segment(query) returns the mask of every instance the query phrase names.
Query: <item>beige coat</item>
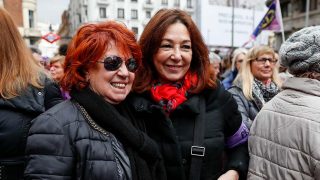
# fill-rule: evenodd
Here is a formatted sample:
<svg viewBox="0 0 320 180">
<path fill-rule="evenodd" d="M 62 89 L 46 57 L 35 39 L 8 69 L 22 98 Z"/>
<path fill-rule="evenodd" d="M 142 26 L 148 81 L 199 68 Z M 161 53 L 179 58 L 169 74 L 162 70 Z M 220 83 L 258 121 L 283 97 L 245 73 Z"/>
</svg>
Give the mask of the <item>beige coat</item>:
<svg viewBox="0 0 320 180">
<path fill-rule="evenodd" d="M 267 103 L 258 114 L 255 119 L 250 130 L 249 144 L 250 160 L 249 166 L 248 179 L 253 180 L 263 179 L 274 180 L 311 180 L 315 179 L 320 180 L 320 81 L 304 78 L 299 78 L 291 77 L 283 85 L 284 90 Z"/>
</svg>

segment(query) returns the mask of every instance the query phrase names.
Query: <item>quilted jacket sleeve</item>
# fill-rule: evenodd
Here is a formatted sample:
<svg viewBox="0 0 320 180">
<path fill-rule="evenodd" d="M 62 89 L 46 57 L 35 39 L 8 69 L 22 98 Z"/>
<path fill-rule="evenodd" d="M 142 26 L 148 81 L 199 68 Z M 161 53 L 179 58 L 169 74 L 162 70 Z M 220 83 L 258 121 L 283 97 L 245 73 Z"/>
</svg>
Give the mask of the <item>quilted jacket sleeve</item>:
<svg viewBox="0 0 320 180">
<path fill-rule="evenodd" d="M 247 142 L 249 131 L 247 127 L 243 124 L 242 119 L 237 107 L 237 104 L 230 94 L 228 93 L 227 99 L 223 109 L 225 117 L 225 129 L 226 147 L 227 159 L 228 159 L 227 163 L 226 170 L 232 169 L 237 171 L 240 175 L 240 179 L 245 179 L 247 173 L 249 161 L 248 147 Z"/>
<path fill-rule="evenodd" d="M 34 120 L 32 121 L 32 125 L 29 134 L 26 147 L 27 161 L 25 172 L 25 179 L 40 179 L 63 180 L 72 179 L 72 174 L 75 168 L 74 165 L 74 159 L 72 151 L 72 146 L 70 142 L 69 138 L 64 129 L 65 127 L 58 121 L 47 111 Z"/>
<path fill-rule="evenodd" d="M 51 80 L 48 79 L 45 83 L 44 91 L 45 93 L 45 97 L 44 101 L 45 109 L 47 110 L 54 106 L 55 105 L 63 101 L 63 99 L 61 91 L 59 85 Z"/>
<path fill-rule="evenodd" d="M 315 180 L 320 180 L 320 162 L 319 160 L 315 168 L 314 176 Z"/>
<path fill-rule="evenodd" d="M 249 104 L 247 100 L 244 96 L 241 89 L 237 87 L 233 86 L 228 90 L 232 95 L 238 106 L 238 109 L 241 114 L 242 120 L 249 129 L 250 129 L 253 119 L 250 119 L 249 112 Z"/>
</svg>

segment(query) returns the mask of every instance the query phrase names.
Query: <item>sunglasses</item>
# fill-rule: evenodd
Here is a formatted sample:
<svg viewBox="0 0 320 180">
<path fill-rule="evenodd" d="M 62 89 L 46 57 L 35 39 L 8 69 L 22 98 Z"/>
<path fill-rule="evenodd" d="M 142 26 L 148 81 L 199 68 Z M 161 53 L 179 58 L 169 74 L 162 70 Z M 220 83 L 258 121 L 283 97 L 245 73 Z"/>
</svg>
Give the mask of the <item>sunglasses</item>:
<svg viewBox="0 0 320 180">
<path fill-rule="evenodd" d="M 102 61 L 97 61 L 100 63 L 104 63 L 104 68 L 108 71 L 115 71 L 119 69 L 124 61 L 121 57 L 115 56 L 108 56 Z M 130 58 L 125 61 L 126 68 L 127 66 L 128 71 L 135 73 L 136 71 L 138 67 L 138 63 L 134 58 Z"/>
</svg>

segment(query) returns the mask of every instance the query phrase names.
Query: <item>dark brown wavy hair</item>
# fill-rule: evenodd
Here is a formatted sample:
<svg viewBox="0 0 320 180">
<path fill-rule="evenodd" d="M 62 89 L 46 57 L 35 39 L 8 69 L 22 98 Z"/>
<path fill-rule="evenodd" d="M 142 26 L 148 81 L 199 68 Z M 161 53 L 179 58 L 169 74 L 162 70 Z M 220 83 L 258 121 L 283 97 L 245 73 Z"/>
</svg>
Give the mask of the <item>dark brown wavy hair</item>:
<svg viewBox="0 0 320 180">
<path fill-rule="evenodd" d="M 198 83 L 196 87 L 192 90 L 193 93 L 197 93 L 201 91 L 205 88 L 212 88 L 212 89 L 216 87 L 216 80 L 213 71 L 210 67 L 209 56 L 209 52 L 207 47 L 204 42 L 200 32 L 195 24 L 189 14 L 184 11 L 176 9 L 161 9 L 152 17 L 146 26 L 140 38 L 139 43 L 142 49 L 142 66 L 138 70 L 136 74 L 135 84 L 134 82 L 133 90 L 139 93 L 150 90 L 153 82 L 159 78 L 156 70 L 153 63 L 153 57 L 157 52 L 160 46 L 163 37 L 168 27 L 173 24 L 179 22 L 185 25 L 189 32 L 192 45 L 192 59 L 190 67 L 191 72 L 198 74 Z"/>
<path fill-rule="evenodd" d="M 121 23 L 114 21 L 107 21 L 94 24 L 86 24 L 81 27 L 73 38 L 68 48 L 64 66 L 64 71 L 65 73 L 60 83 L 63 89 L 69 91 L 75 88 L 77 89 L 81 89 L 87 86 L 89 84 L 86 80 L 86 72 L 90 69 L 95 67 L 96 62 L 102 58 L 105 54 L 108 48 L 110 41 L 114 41 L 117 47 L 119 52 L 124 56 L 128 56 L 132 53 L 132 57 L 136 59 L 139 64 L 141 63 L 141 55 L 142 57 L 140 46 L 139 46 L 135 37 L 135 34 Z"/>
</svg>

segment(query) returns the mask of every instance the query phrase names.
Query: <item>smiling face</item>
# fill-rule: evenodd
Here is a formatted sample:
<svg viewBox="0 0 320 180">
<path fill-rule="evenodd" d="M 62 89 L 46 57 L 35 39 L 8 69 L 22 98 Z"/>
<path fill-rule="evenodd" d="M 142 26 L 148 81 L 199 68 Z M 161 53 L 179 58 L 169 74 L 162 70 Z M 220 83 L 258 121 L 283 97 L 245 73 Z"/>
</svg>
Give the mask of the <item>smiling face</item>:
<svg viewBox="0 0 320 180">
<path fill-rule="evenodd" d="M 189 70 L 192 58 L 192 53 L 190 35 L 185 25 L 179 22 L 178 22 L 169 26 L 164 35 L 161 42 L 160 47 L 156 53 L 153 57 L 153 62 L 162 83 L 171 82 L 175 82 L 183 79 L 188 70 Z"/>
<path fill-rule="evenodd" d="M 118 56 L 124 59 L 128 59 L 131 57 L 123 57 L 119 52 L 113 41 L 109 45 L 108 49 L 104 57 L 99 60 L 94 68 L 89 69 L 86 78 L 89 79 L 89 85 L 92 90 L 96 93 L 103 97 L 106 101 L 112 104 L 118 104 L 124 100 L 131 90 L 135 75 L 133 72 L 129 72 L 124 62 L 122 64 L 120 68 L 114 71 L 107 71 L 104 67 L 103 61 L 106 57 L 111 56 Z"/>
<path fill-rule="evenodd" d="M 251 71 L 254 77 L 260 81 L 265 82 L 266 82 L 272 77 L 273 71 L 275 67 L 275 64 L 270 63 L 270 61 L 263 62 L 254 60 L 252 60 L 251 63 Z M 260 54 L 257 59 L 264 59 L 264 58 L 268 59 L 272 59 L 274 58 L 272 54 Z"/>
</svg>

